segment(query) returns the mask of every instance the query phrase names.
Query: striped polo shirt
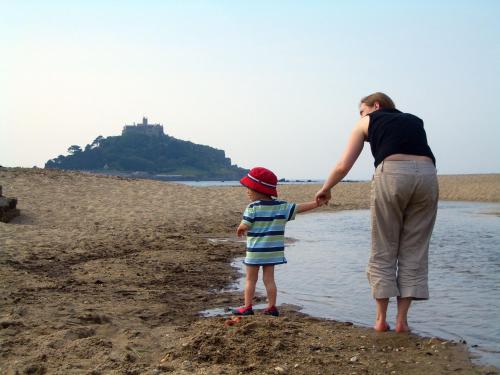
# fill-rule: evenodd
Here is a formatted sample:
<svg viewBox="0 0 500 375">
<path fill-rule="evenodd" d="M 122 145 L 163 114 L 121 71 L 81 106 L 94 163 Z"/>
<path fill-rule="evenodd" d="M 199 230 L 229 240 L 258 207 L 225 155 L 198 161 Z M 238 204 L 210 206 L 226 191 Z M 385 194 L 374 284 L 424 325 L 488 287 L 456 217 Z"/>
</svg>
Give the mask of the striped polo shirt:
<svg viewBox="0 0 500 375">
<path fill-rule="evenodd" d="M 294 219 L 296 214 L 296 204 L 278 200 L 258 200 L 248 205 L 244 212 L 242 222 L 249 227 L 247 234 L 247 248 L 246 257 L 244 263 L 250 265 L 270 265 L 286 263 L 286 259 L 284 255 L 284 232 L 287 221 Z"/>
</svg>

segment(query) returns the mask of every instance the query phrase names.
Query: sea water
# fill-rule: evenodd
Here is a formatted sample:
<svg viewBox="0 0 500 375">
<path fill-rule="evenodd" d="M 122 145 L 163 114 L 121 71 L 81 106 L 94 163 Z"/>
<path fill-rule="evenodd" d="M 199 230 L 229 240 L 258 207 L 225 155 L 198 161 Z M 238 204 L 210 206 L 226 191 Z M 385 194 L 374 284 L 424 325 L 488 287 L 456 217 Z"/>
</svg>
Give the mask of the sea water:
<svg viewBox="0 0 500 375">
<path fill-rule="evenodd" d="M 414 333 L 459 341 L 465 340 L 478 361 L 500 366 L 500 205 L 494 204 L 459 202 L 440 202 L 437 219 L 430 246 L 429 280 L 430 300 L 413 302 L 409 316 L 409 323 Z M 370 251 L 370 215 L 368 209 L 330 213 L 314 213 L 298 215 L 296 219 L 287 225 L 286 236 L 292 239 L 285 250 L 288 264 L 277 266 L 275 272 L 278 289 L 278 304 L 291 304 L 301 306 L 304 313 L 314 316 L 352 322 L 366 326 L 373 325 L 375 307 L 367 281 L 365 271 Z M 391 300 L 388 313 L 388 322 L 393 325 L 395 320 L 395 300 Z M 257 289 L 257 293 L 266 293 L 260 280 Z M 244 272 L 241 258 L 233 263 Z M 243 290 L 244 280 L 239 282 L 239 289 Z"/>
</svg>

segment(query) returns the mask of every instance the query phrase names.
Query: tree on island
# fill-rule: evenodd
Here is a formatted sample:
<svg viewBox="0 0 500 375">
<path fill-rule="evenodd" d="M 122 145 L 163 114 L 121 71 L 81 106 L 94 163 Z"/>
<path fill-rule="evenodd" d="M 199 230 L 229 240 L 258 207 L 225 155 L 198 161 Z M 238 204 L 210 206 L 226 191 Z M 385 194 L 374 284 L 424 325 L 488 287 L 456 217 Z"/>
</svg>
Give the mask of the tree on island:
<svg viewBox="0 0 500 375">
<path fill-rule="evenodd" d="M 74 155 L 78 153 L 82 152 L 82 150 L 80 146 L 76 145 L 73 145 L 69 147 L 67 151 L 68 151 L 69 154 Z"/>
</svg>

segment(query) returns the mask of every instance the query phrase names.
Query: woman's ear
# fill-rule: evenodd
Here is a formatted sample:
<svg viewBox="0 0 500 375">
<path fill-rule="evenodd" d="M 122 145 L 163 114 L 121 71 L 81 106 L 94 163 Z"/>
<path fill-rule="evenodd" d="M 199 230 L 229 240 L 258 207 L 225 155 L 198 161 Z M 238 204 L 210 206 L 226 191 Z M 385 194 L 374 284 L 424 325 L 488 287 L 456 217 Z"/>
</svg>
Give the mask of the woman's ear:
<svg viewBox="0 0 500 375">
<path fill-rule="evenodd" d="M 379 110 L 380 108 L 380 104 L 379 102 L 375 102 L 373 106 L 374 110 Z"/>
</svg>

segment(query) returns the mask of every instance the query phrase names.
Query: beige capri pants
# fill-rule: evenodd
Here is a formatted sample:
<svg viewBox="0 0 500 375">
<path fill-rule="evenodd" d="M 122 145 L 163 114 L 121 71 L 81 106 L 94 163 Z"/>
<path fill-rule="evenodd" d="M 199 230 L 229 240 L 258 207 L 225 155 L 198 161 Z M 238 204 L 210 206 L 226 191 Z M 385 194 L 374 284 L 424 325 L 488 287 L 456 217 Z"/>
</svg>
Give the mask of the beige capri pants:
<svg viewBox="0 0 500 375">
<path fill-rule="evenodd" d="M 367 274 L 374 298 L 409 297 L 416 299 L 428 299 L 428 254 L 429 244 L 436 217 L 439 190 L 435 165 L 430 161 L 384 161 L 378 165 L 373 176 L 371 197 L 372 247 L 367 270 Z"/>
</svg>

